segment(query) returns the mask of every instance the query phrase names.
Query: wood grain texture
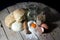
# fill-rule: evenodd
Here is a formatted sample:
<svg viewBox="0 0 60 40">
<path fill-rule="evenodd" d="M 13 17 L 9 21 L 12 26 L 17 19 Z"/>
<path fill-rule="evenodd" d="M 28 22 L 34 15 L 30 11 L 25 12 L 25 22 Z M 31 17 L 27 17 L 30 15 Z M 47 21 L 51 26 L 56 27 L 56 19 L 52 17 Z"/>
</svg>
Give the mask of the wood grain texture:
<svg viewBox="0 0 60 40">
<path fill-rule="evenodd" d="M 1 26 L 2 25 L 0 21 L 0 39 L 1 40 L 8 40 L 5 33 L 4 32 L 3 28 Z"/>
<path fill-rule="evenodd" d="M 58 22 L 54 22 L 58 25 L 57 28 L 54 29 L 51 33 L 51 34 L 55 40 L 60 40 L 60 21 L 56 21 Z"/>
<path fill-rule="evenodd" d="M 2 32 L 0 33 L 0 39 L 3 40 L 5 39 L 5 40 L 29 40 L 29 39 L 26 39 L 25 34 L 24 34 L 25 32 L 22 31 L 22 32 L 14 32 L 13 31 L 7 28 L 7 26 L 5 25 L 4 20 L 7 15 L 9 15 L 9 13 L 13 12 L 15 10 L 20 8 L 27 8 L 26 6 L 30 5 L 30 4 L 33 4 L 39 6 L 42 9 L 49 6 L 47 6 L 41 3 L 36 3 L 36 2 L 27 2 L 27 3 L 26 2 L 23 2 L 23 3 L 18 3 L 14 5 L 7 8 L 1 11 L 0 11 L 0 20 L 1 20 L 3 28 L 0 27 L 0 31 Z M 41 34 L 41 35 L 38 35 L 39 40 L 60 40 L 60 20 L 59 21 L 53 22 L 58 25 L 57 28 L 54 29 L 54 30 L 53 29 L 51 33 L 47 33 L 47 34 Z M 57 11 L 49 7 L 52 13 L 56 15 L 58 13 Z M 4 33 L 5 30 L 6 34 Z M 58 17 L 60 17 L 58 14 Z M 59 18 L 57 20 L 58 20 Z M 4 30 L 3 29 L 4 28 Z M 7 36 L 7 38 L 6 37 Z M 56 16 L 57 17 L 57 16 Z M 54 18 L 53 18 L 54 19 Z M 4 37 L 4 38 L 3 37 Z M 3 39 L 2 38 L 3 38 Z"/>
<path fill-rule="evenodd" d="M 26 6 L 26 3 L 18 3 L 16 4 L 19 10 L 19 8 L 26 8 L 25 4 Z M 23 31 L 19 32 L 21 35 L 23 39 L 24 40 L 29 40 L 27 39 L 26 38 L 25 33 L 26 32 Z M 23 4 L 24 4 L 24 5 L 23 6 Z"/>
<path fill-rule="evenodd" d="M 33 4 L 38 6 L 42 9 L 46 7 L 47 7 L 47 6 L 41 3 L 39 3 L 33 2 L 35 3 L 31 2 L 32 3 L 29 2 L 25 3 L 27 2 L 23 3 L 18 3 L 18 7 L 22 8 L 20 7 L 25 8 L 27 8 L 28 5 Z M 45 37 L 43 33 L 42 35 L 38 36 L 40 40 L 53 40 L 52 36 L 50 34 L 46 34 Z M 24 36 L 24 35 L 23 34 L 23 36 Z"/>
</svg>

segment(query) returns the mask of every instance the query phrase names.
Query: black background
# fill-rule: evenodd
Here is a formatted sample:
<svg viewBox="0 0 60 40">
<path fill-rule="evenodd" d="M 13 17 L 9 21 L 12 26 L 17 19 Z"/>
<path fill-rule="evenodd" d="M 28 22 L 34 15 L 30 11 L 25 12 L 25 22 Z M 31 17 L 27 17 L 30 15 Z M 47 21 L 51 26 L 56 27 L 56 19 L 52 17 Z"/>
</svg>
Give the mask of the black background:
<svg viewBox="0 0 60 40">
<path fill-rule="evenodd" d="M 0 10 L 2 10 L 7 7 L 15 4 L 15 3 L 24 2 L 39 2 L 49 6 L 50 7 L 51 7 L 57 10 L 58 11 L 60 11 L 60 1 L 58 0 L 0 0 Z"/>
</svg>

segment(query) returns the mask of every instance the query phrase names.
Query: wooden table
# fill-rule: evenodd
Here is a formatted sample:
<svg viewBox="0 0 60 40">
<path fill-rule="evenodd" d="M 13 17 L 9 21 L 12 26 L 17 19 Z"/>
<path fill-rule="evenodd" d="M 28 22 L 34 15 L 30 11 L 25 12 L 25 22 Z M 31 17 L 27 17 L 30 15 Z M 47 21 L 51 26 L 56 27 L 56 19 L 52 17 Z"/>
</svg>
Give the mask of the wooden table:
<svg viewBox="0 0 60 40">
<path fill-rule="evenodd" d="M 0 11 L 0 40 L 28 40 L 28 39 L 26 39 L 26 37 L 23 35 L 23 32 L 14 32 L 6 27 L 5 23 L 4 23 L 4 20 L 5 18 L 9 13 L 13 12 L 15 10 L 20 8 L 26 8 L 26 5 L 29 5 L 29 4 L 39 5 L 40 6 L 40 8 L 48 7 L 48 6 L 47 6 L 41 3 L 36 3 L 36 2 L 23 2 L 23 3 L 18 3 L 12 6 L 10 6 L 1 11 Z M 50 32 L 48 33 L 44 33 L 45 34 L 39 35 L 39 40 L 60 40 L 60 20 L 59 20 L 60 14 L 57 11 L 49 7 L 52 13 L 52 14 L 55 14 L 55 17 L 51 19 L 54 19 L 55 18 L 57 20 L 52 23 L 57 24 L 56 28 Z M 55 18 L 55 17 L 57 17 L 57 18 Z M 56 16 L 57 15 L 57 16 Z"/>
</svg>

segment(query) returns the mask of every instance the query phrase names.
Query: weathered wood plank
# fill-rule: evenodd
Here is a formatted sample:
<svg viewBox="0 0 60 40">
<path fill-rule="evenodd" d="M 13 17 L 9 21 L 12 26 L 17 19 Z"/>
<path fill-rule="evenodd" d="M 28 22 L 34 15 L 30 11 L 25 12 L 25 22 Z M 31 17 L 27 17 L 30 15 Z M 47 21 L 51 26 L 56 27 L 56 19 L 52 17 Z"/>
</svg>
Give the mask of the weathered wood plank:
<svg viewBox="0 0 60 40">
<path fill-rule="evenodd" d="M 29 5 L 25 2 L 23 3 L 19 3 L 17 4 L 18 8 L 28 8 L 25 6 Z M 27 39 L 26 36 L 29 37 L 24 33 L 26 32 L 22 31 L 21 34 L 24 40 L 30 40 L 32 39 Z M 33 38 L 32 40 L 34 40 Z"/>
<path fill-rule="evenodd" d="M 23 2 L 25 3 L 17 3 L 18 8 L 27 8 L 26 5 L 27 7 L 27 2 Z"/>
<path fill-rule="evenodd" d="M 60 40 L 59 36 L 60 37 L 60 29 L 59 28 L 57 28 L 52 32 L 47 34 L 43 34 L 43 36 L 45 36 L 45 37 L 43 37 L 44 40 Z M 60 14 L 58 13 L 58 11 L 55 10 L 56 10 L 49 7 L 52 14 L 54 15 L 57 15 L 56 17 L 59 18 L 59 16 Z M 60 25 L 60 22 L 58 22 L 56 23 L 56 22 L 54 24 L 57 24 Z M 60 21 L 60 18 L 59 21 Z M 42 5 L 42 4 L 41 4 Z M 58 17 L 57 16 L 58 16 Z M 58 19 L 57 19 L 58 20 Z M 59 26 L 60 27 L 60 26 Z M 56 32 L 56 33 L 55 33 Z M 55 35 L 54 35 L 55 34 Z"/>
<path fill-rule="evenodd" d="M 1 26 L 2 25 L 0 21 L 0 23 L 0 40 L 8 40 L 6 36 L 2 27 Z"/>
<path fill-rule="evenodd" d="M 52 32 L 51 33 L 51 34 L 55 40 L 60 40 L 60 29 L 58 28 L 57 28 Z"/>
<path fill-rule="evenodd" d="M 50 34 L 51 33 L 46 33 L 48 34 L 42 34 L 38 37 L 42 37 L 39 39 L 44 40 L 54 40 Z M 39 7 L 42 9 L 46 7 L 47 7 L 49 6 L 42 4 L 44 3 L 39 3 Z"/>
<path fill-rule="evenodd" d="M 0 15 L 0 19 L 2 22 L 4 29 L 9 40 L 23 40 L 19 34 L 18 32 L 13 32 L 12 30 L 8 29 L 9 28 L 5 25 L 4 21 L 5 17 L 9 14 L 7 9 L 3 9 L 5 10 L 2 10 Z"/>
<path fill-rule="evenodd" d="M 48 34 L 42 34 L 42 36 L 43 40 L 54 40 L 50 34 L 51 33 L 46 33 Z"/>
<path fill-rule="evenodd" d="M 8 15 L 7 9 L 5 9 L 5 11 L 2 12 L 2 14 L 0 14 L 0 20 L 2 21 L 3 26 L 9 39 L 9 40 L 21 40 L 22 38 L 20 39 L 19 37 L 20 37 L 20 34 L 19 33 L 16 33 L 8 29 L 7 27 L 5 27 L 4 21 L 1 20 L 4 20 L 4 18 L 5 16 Z M 39 36 L 40 40 L 60 40 L 59 36 L 60 37 L 60 26 L 54 30 L 53 32 L 52 31 L 50 36 L 50 33 L 47 34 L 42 34 L 42 35 L 40 35 L 40 37 Z M 17 9 L 17 6 L 14 5 L 14 6 L 12 6 L 8 8 L 10 12 L 14 11 L 15 9 Z M 27 3 L 18 3 L 18 6 L 19 8 L 25 8 L 24 4 L 27 4 Z M 40 7 L 44 8 L 44 5 L 40 4 Z M 25 40 L 25 36 L 22 34 L 22 32 L 21 33 L 24 39 Z M 59 22 L 58 24 L 60 24 Z M 4 15 L 2 16 L 2 15 Z M 53 35 L 51 36 L 51 35 Z M 52 37 L 52 36 L 54 36 Z M 32 3 L 31 3 L 32 4 Z M 4 14 L 5 13 L 5 14 Z M 53 39 L 54 38 L 54 39 Z"/>
<path fill-rule="evenodd" d="M 23 3 L 19 3 L 15 5 L 17 5 L 17 8 L 26 8 L 26 5 L 25 7 L 26 3 L 21 4 Z M 23 40 L 27 40 L 25 34 L 24 33 L 26 32 L 22 31 L 20 33 L 23 39 Z M 24 5 L 23 6 L 23 4 L 24 4 Z"/>
<path fill-rule="evenodd" d="M 27 3 L 18 3 L 18 7 L 26 8 L 26 4 L 27 5 L 33 4 L 39 6 L 40 8 L 44 8 L 47 7 L 47 6 L 41 3 L 37 4 L 39 3 L 30 2 L 32 3 L 29 2 Z M 45 37 L 43 33 L 42 35 L 39 36 L 39 39 L 42 40 L 53 40 L 52 36 L 50 34 L 46 34 L 46 35 Z M 48 37 L 48 38 L 47 39 L 47 37 Z"/>
<path fill-rule="evenodd" d="M 51 34 L 55 40 L 60 40 L 60 21 L 56 21 L 58 22 L 54 22 L 58 25 L 57 28 L 54 29 L 51 33 Z"/>
<path fill-rule="evenodd" d="M 50 33 L 46 33 L 48 34 L 42 34 L 42 36 L 43 40 L 54 40 Z M 41 10 L 42 9 L 46 7 L 50 7 L 41 3 L 39 3 L 40 5 Z M 55 12 L 56 11 L 51 8 L 51 10 L 54 10 L 51 12 Z"/>
<path fill-rule="evenodd" d="M 26 40 L 27 40 L 25 34 L 24 30 L 23 32 L 22 30 L 20 33 L 23 39 Z"/>
<path fill-rule="evenodd" d="M 18 8 L 27 8 L 26 5 L 27 7 L 27 3 L 25 2 L 23 3 L 19 3 L 17 4 Z M 32 40 L 27 38 L 26 39 L 26 35 L 28 37 L 25 33 L 26 32 L 22 31 L 21 34 L 24 40 Z M 34 38 L 31 39 L 34 40 Z M 31 36 L 32 36 L 32 35 L 31 34 Z"/>
</svg>

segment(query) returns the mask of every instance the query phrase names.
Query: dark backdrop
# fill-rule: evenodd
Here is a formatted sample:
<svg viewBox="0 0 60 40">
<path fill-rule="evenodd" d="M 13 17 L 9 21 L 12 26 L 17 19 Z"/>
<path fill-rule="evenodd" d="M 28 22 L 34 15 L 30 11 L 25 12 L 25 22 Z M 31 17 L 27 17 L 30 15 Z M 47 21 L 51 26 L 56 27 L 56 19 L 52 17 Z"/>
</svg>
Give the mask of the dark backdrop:
<svg viewBox="0 0 60 40">
<path fill-rule="evenodd" d="M 60 1 L 58 0 L 44 0 L 46 1 L 42 0 L 28 0 L 30 1 L 26 0 L 9 0 L 11 1 L 7 0 L 0 0 L 0 10 L 2 10 L 7 7 L 15 4 L 15 3 L 24 2 L 40 2 L 49 6 L 57 10 L 58 11 L 60 11 L 60 7 L 59 4 L 60 6 Z"/>
</svg>

